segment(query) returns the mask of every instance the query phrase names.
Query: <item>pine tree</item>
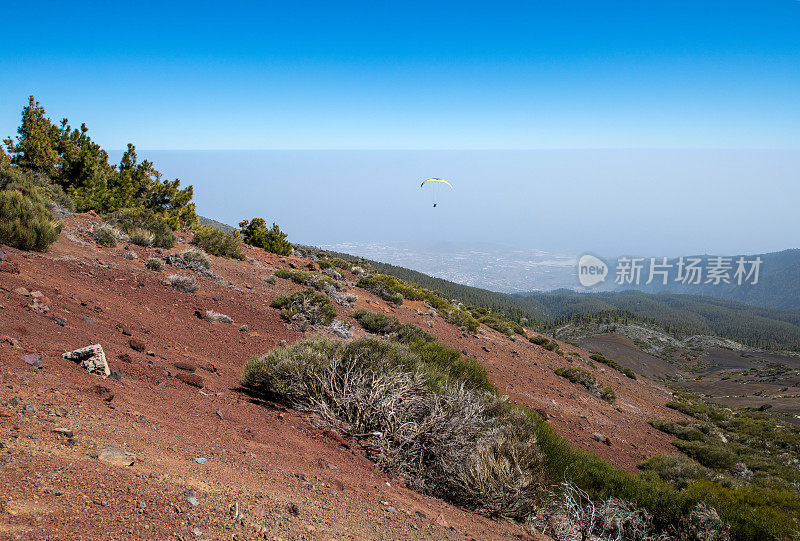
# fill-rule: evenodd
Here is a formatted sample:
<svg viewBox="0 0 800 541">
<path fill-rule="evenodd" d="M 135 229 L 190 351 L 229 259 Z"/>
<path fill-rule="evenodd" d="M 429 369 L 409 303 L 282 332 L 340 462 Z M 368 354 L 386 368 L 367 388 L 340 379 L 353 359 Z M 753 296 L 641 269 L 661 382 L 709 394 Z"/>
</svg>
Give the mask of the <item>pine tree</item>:
<svg viewBox="0 0 800 541">
<path fill-rule="evenodd" d="M 58 146 L 60 137 L 60 129 L 45 116 L 45 109 L 30 95 L 28 105 L 22 111 L 22 122 L 18 129 L 17 142 L 10 138 L 3 140 L 12 156 L 12 162 L 24 170 L 44 175 L 53 178 L 57 173 L 59 158 Z"/>
</svg>

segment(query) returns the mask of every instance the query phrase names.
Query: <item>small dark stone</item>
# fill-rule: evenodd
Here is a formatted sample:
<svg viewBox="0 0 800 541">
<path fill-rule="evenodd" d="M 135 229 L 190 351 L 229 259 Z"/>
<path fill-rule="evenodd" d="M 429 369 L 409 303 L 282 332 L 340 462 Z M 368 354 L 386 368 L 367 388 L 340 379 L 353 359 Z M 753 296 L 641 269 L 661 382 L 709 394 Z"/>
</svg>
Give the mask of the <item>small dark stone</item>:
<svg viewBox="0 0 800 541">
<path fill-rule="evenodd" d="M 131 339 L 129 343 L 130 347 L 134 350 L 138 352 L 142 352 L 146 349 L 146 345 L 141 340 L 135 339 Z"/>
<path fill-rule="evenodd" d="M 33 367 L 38 369 L 42 369 L 44 365 L 43 366 L 43 361 L 41 356 L 37 354 L 27 354 L 22 356 L 22 360 L 24 361 L 29 365 Z"/>
<path fill-rule="evenodd" d="M 196 371 L 196 367 L 194 364 L 187 362 L 182 361 L 178 361 L 174 363 L 175 367 L 181 370 L 189 372 L 194 372 Z"/>
<path fill-rule="evenodd" d="M 52 314 L 46 314 L 44 317 L 53 321 L 58 325 L 63 327 L 66 323 L 66 319 L 62 317 Z"/>
<path fill-rule="evenodd" d="M 122 373 L 119 369 L 111 368 L 109 378 L 113 379 L 117 381 L 121 381 L 122 379 Z"/>
<path fill-rule="evenodd" d="M 300 508 L 297 504 L 293 503 L 292 502 L 289 506 L 289 512 L 294 516 L 299 516 L 300 512 Z"/>
<path fill-rule="evenodd" d="M 122 353 L 124 354 L 119 355 L 119 360 L 120 360 L 127 363 L 131 363 L 133 361 L 132 360 L 131 356 L 127 353 Z"/>
</svg>

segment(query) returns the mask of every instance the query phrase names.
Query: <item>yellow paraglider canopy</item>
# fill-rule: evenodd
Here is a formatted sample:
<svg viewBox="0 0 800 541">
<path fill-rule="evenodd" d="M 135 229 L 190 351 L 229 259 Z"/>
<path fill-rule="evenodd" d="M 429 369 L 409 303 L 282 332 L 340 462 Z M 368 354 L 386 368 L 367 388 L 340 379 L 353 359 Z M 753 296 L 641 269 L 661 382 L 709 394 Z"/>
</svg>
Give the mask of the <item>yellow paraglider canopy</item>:
<svg viewBox="0 0 800 541">
<path fill-rule="evenodd" d="M 430 182 L 439 182 L 448 185 L 452 190 L 453 188 L 452 184 L 446 180 L 438 178 L 431 178 L 422 182 L 420 186 L 421 187 Z"/>
</svg>

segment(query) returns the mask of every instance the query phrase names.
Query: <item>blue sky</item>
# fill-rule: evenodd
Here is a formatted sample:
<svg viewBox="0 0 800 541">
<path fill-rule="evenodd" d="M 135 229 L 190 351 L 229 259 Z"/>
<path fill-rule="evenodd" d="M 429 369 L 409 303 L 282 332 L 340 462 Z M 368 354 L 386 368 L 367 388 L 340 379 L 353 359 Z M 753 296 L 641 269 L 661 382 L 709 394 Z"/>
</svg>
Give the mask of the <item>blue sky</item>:
<svg viewBox="0 0 800 541">
<path fill-rule="evenodd" d="M 0 23 L 4 51 L 0 63 L 0 126 L 15 127 L 27 94 L 34 93 L 53 115 L 86 122 L 95 138 L 108 148 L 122 148 L 130 140 L 147 149 L 404 148 L 557 148 L 696 147 L 797 148 L 800 144 L 800 4 L 797 0 L 624 2 L 594 0 L 590 2 L 400 2 L 118 3 L 10 2 Z"/>
<path fill-rule="evenodd" d="M 798 246 L 800 185 L 800 0 L 623 2 L 594 0 L 565 2 L 189 2 L 6 3 L 0 23 L 0 135 L 13 135 L 28 94 L 35 94 L 55 121 L 67 115 L 75 125 L 85 121 L 92 137 L 106 149 L 120 149 L 131 141 L 169 177 L 194 185 L 199 213 L 231 223 L 258 215 L 279 222 L 293 241 L 322 244 L 349 241 L 416 241 L 491 242 L 563 253 L 631 254 L 661 256 L 763 252 Z M 457 188 L 436 210 L 419 190 L 419 181 L 430 176 L 449 178 Z"/>
</svg>

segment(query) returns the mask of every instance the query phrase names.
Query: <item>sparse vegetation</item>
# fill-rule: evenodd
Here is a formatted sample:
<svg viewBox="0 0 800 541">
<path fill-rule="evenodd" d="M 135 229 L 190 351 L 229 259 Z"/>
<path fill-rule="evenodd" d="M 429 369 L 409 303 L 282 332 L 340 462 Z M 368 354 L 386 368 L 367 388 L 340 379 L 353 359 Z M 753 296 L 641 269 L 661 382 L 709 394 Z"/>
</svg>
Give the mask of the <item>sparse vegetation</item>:
<svg viewBox="0 0 800 541">
<path fill-rule="evenodd" d="M 403 304 L 404 297 L 402 293 L 394 291 L 383 282 L 375 277 L 366 277 L 359 279 L 356 285 L 371 292 L 380 298 L 389 302 L 399 305 Z"/>
<path fill-rule="evenodd" d="M 418 490 L 446 499 L 463 507 L 494 515 L 501 515 L 523 520 L 532 514 L 548 494 L 542 473 L 542 458 L 537 448 L 533 424 L 523 415 L 492 395 L 468 390 L 463 381 L 450 381 L 401 343 L 367 338 L 345 344 L 313 337 L 287 348 L 280 348 L 263 357 L 254 357 L 246 367 L 244 383 L 259 392 L 275 396 L 295 407 L 313 412 L 353 436 L 361 436 L 375 451 L 371 456 L 383 469 L 405 478 Z"/>
<path fill-rule="evenodd" d="M 296 283 L 310 287 L 320 291 L 324 291 L 328 288 L 333 288 L 338 290 L 342 289 L 342 285 L 331 277 L 326 276 L 319 272 L 313 271 L 304 271 L 288 269 L 277 269 L 274 274 L 276 277 L 291 280 Z"/>
<path fill-rule="evenodd" d="M 402 281 L 395 277 L 383 274 L 379 274 L 362 278 L 358 281 L 357 286 L 372 292 L 385 300 L 402 305 L 403 299 L 424 301 L 440 313 L 449 322 L 457 326 L 462 327 L 473 333 L 479 328 L 479 324 L 468 311 L 457 306 L 450 301 L 430 291 L 415 284 Z"/>
<path fill-rule="evenodd" d="M 276 254 L 286 256 L 291 255 L 293 249 L 291 243 L 286 240 L 287 235 L 281 231 L 277 224 L 273 223 L 271 228 L 267 227 L 265 219 L 259 218 L 254 218 L 251 220 L 245 220 L 239 223 L 242 237 L 244 242 L 253 246 L 259 247 Z"/>
<path fill-rule="evenodd" d="M 470 306 L 466 309 L 475 319 L 491 328 L 508 336 L 512 336 L 515 334 L 526 336 L 525 330 L 520 324 L 509 319 L 501 315 L 480 307 L 474 306 Z"/>
<path fill-rule="evenodd" d="M 159 258 L 151 257 L 146 262 L 146 267 L 151 270 L 155 271 L 159 271 L 163 268 L 164 264 L 163 260 Z"/>
<path fill-rule="evenodd" d="M 106 247 L 113 247 L 117 244 L 120 234 L 118 230 L 109 224 L 103 223 L 95 224 L 92 230 L 92 237 L 98 245 Z"/>
<path fill-rule="evenodd" d="M 337 257 L 328 257 L 323 259 L 318 260 L 317 263 L 322 270 L 335 267 L 344 270 L 350 271 L 353 265 L 349 262 L 341 258 Z"/>
<path fill-rule="evenodd" d="M 271 304 L 272 307 L 282 309 L 281 315 L 296 326 L 300 330 L 306 330 L 309 325 L 329 325 L 337 317 L 337 312 L 333 304 L 326 295 L 311 288 L 286 296 L 280 296 L 274 299 Z"/>
<path fill-rule="evenodd" d="M 186 293 L 194 293 L 199 289 L 199 285 L 195 277 L 190 275 L 185 275 L 176 274 L 168 276 L 168 281 L 173 288 Z"/>
<path fill-rule="evenodd" d="M 607 386 L 601 387 L 594 376 L 588 372 L 582 369 L 574 367 L 564 367 L 554 370 L 556 374 L 569 380 L 573 383 L 579 384 L 586 388 L 593 395 L 612 404 L 616 403 L 616 397 L 612 388 Z"/>
<path fill-rule="evenodd" d="M 144 229 L 140 228 L 135 228 L 127 235 L 130 242 L 137 245 L 145 247 L 151 246 L 154 242 L 155 236 L 154 234 Z"/>
<path fill-rule="evenodd" d="M 795 491 L 800 484 L 800 429 L 790 425 L 781 424 L 760 411 L 732 410 L 680 393 L 679 400 L 668 403 L 670 407 L 693 417 L 697 420 L 684 425 L 668 421 L 651 421 L 654 427 L 675 437 L 673 443 L 677 448 L 700 464 L 731 481 L 735 479 L 768 489 Z M 800 509 L 800 494 L 796 503 Z"/>
<path fill-rule="evenodd" d="M 205 269 L 211 269 L 211 262 L 205 252 L 201 250 L 193 249 L 195 250 L 188 250 L 179 255 L 185 264 L 186 268 L 192 268 L 201 267 Z"/>
<path fill-rule="evenodd" d="M 397 318 L 383 314 L 371 312 L 364 309 L 359 309 L 354 312 L 353 316 L 366 331 L 374 334 L 385 335 L 394 337 L 401 342 L 407 344 L 415 342 L 432 342 L 436 340 L 433 336 L 413 324 L 401 323 Z"/>
<path fill-rule="evenodd" d="M 127 235 L 136 233 L 141 235 L 143 231 L 149 233 L 153 238 L 150 245 L 162 248 L 172 248 L 177 240 L 168 220 L 165 216 L 147 208 L 126 208 L 110 214 L 105 217 L 106 221 Z"/>
<path fill-rule="evenodd" d="M 372 333 L 387 336 L 408 346 L 411 351 L 416 354 L 428 365 L 436 368 L 437 372 L 445 375 L 451 381 L 462 381 L 471 388 L 485 392 L 494 392 L 494 387 L 489 381 L 485 368 L 478 363 L 476 359 L 462 356 L 460 352 L 441 343 L 434 337 L 413 324 L 400 323 L 395 317 L 371 312 L 361 309 L 354 312 L 354 317 L 365 330 Z"/>
<path fill-rule="evenodd" d="M 229 234 L 222 231 L 209 225 L 198 225 L 194 227 L 194 235 L 192 241 L 194 245 L 206 252 L 216 256 L 230 258 L 240 260 L 244 260 L 245 256 L 242 250 L 240 237 L 237 232 Z"/>
<path fill-rule="evenodd" d="M 606 365 L 622 373 L 627 377 L 636 380 L 636 375 L 631 369 L 624 367 L 620 365 L 615 361 L 611 359 L 607 358 L 597 352 L 589 356 L 593 360 Z"/>
<path fill-rule="evenodd" d="M 179 254 L 169 254 L 166 259 L 167 263 L 179 270 L 191 270 L 202 276 L 215 279 L 219 277 L 211 270 L 211 262 L 207 255 L 201 250 L 195 248 Z"/>
<path fill-rule="evenodd" d="M 551 340 L 543 336 L 538 335 L 534 335 L 528 338 L 531 343 L 542 347 L 550 351 L 559 352 L 559 345 L 555 340 Z"/>
<path fill-rule="evenodd" d="M 287 348 L 278 348 L 267 355 L 254 357 L 246 367 L 244 381 L 253 391 L 315 413 L 349 435 L 364 440 L 367 447 L 375 450 L 371 457 L 386 470 L 408 479 L 413 487 L 476 511 L 528 521 L 534 515 L 552 515 L 556 522 L 566 508 L 542 488 L 568 479 L 599 507 L 616 497 L 630 513 L 646 512 L 654 534 L 681 539 L 726 539 L 726 522 L 734 518 L 734 539 L 780 539 L 781 529 L 752 512 L 733 495 L 713 493 L 705 485 L 681 491 L 650 474 L 633 475 L 613 467 L 595 455 L 574 448 L 534 411 L 515 407 L 495 398 L 497 391 L 467 391 L 481 388 L 468 372 L 458 377 L 448 371 L 452 365 L 430 363 L 404 344 L 364 338 L 347 344 L 313 337 Z M 376 329 L 391 326 L 392 322 L 372 320 Z M 724 510 L 723 519 L 712 520 L 716 514 L 712 504 Z M 610 510 L 600 516 L 621 516 Z M 564 488 L 556 488 L 559 499 Z"/>
</svg>

